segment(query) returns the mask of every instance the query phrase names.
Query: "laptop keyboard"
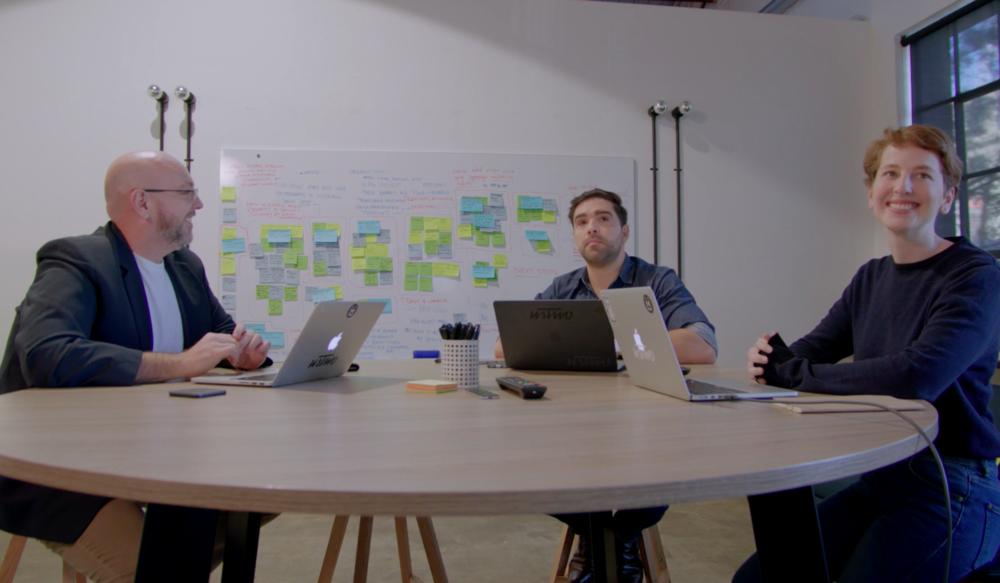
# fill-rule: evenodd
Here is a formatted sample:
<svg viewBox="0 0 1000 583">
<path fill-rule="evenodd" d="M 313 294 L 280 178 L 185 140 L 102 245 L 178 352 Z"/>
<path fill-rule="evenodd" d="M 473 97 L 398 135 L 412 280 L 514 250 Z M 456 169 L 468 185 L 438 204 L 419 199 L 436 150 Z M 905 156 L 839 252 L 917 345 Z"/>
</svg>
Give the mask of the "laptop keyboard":
<svg viewBox="0 0 1000 583">
<path fill-rule="evenodd" d="M 716 394 L 739 394 L 745 392 L 738 390 L 719 386 L 695 380 L 686 380 L 690 392 L 695 395 Z"/>
<path fill-rule="evenodd" d="M 265 374 L 241 377 L 242 380 L 259 381 L 271 381 L 275 379 L 278 373 L 271 373 L 269 374 Z"/>
</svg>

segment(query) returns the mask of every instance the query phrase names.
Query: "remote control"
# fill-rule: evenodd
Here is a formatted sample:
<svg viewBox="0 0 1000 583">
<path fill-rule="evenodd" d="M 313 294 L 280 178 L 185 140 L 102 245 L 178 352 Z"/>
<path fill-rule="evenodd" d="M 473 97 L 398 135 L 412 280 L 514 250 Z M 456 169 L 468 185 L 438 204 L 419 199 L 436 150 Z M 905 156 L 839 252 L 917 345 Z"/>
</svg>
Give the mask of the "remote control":
<svg viewBox="0 0 1000 583">
<path fill-rule="evenodd" d="M 485 389 L 481 387 L 472 387 L 465 390 L 480 397 L 484 399 L 496 399 L 500 396 L 496 393 Z"/>
<path fill-rule="evenodd" d="M 496 378 L 500 388 L 514 392 L 524 399 L 539 399 L 543 397 L 547 389 L 546 386 L 530 381 L 521 377 L 511 376 L 505 376 Z"/>
</svg>

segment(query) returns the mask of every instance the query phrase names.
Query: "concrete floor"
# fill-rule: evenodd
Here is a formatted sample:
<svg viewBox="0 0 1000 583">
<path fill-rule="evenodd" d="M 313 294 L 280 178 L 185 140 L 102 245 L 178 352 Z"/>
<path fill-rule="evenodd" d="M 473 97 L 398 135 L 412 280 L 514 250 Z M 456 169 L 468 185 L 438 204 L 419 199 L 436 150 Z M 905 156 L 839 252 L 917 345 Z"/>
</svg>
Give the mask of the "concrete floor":
<svg viewBox="0 0 1000 583">
<path fill-rule="evenodd" d="M 561 533 L 561 523 L 544 516 L 509 516 L 505 517 L 435 518 L 434 523 L 451 583 L 547 582 Z M 745 498 L 713 502 L 676 505 L 670 509 L 660 526 L 673 583 L 727 583 L 736 568 L 753 550 L 752 532 Z M 257 581 L 264 583 L 304 582 L 315 581 L 319 571 L 333 517 L 313 515 L 284 514 L 262 530 L 257 566 Z M 369 581 L 373 583 L 400 582 L 392 519 L 376 516 L 369 567 Z M 36 541 L 29 541 L 14 583 L 55 583 L 60 581 L 61 561 Z M 357 519 L 352 517 L 334 580 L 339 583 L 352 581 Z M 415 522 L 411 520 L 409 529 L 415 573 L 426 583 L 431 581 Z M 0 545 L 6 546 L 9 536 L 0 533 Z M 221 570 L 212 575 L 212 583 L 220 582 Z"/>
</svg>

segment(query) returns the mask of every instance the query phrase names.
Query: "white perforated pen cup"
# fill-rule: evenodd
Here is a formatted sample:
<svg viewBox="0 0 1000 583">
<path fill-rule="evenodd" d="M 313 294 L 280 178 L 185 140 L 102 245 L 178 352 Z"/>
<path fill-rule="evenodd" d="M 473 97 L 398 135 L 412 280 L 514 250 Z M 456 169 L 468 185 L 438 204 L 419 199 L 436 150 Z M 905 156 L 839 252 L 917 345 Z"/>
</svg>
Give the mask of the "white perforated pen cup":
<svg viewBox="0 0 1000 583">
<path fill-rule="evenodd" d="M 478 339 L 472 340 L 443 340 L 443 346 L 441 360 L 443 379 L 457 383 L 459 388 L 471 388 L 479 386 L 479 346 Z"/>
</svg>

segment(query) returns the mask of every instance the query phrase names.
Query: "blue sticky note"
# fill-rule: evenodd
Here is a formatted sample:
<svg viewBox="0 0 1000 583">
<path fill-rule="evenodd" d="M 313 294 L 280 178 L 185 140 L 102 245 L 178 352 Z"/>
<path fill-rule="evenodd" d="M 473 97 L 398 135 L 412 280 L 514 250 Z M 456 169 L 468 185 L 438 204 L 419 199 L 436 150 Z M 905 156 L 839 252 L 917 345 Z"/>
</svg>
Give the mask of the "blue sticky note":
<svg viewBox="0 0 1000 583">
<path fill-rule="evenodd" d="M 358 232 L 365 235 L 370 234 L 378 235 L 381 231 L 380 222 L 376 220 L 366 220 L 358 222 Z"/>
<path fill-rule="evenodd" d="M 337 243 L 339 240 L 339 235 L 336 230 L 328 229 L 314 230 L 314 241 L 318 243 Z"/>
<path fill-rule="evenodd" d="M 481 279 L 496 279 L 496 272 L 495 267 L 488 265 L 474 265 L 472 268 L 472 274 L 474 278 Z"/>
<path fill-rule="evenodd" d="M 369 298 L 365 301 L 380 303 L 384 304 L 383 314 L 392 314 L 392 303 L 391 299 L 387 298 Z"/>
<path fill-rule="evenodd" d="M 543 230 L 526 230 L 525 233 L 526 238 L 531 241 L 546 241 L 550 239 L 547 232 Z"/>
<path fill-rule="evenodd" d="M 534 196 L 522 196 L 519 201 L 520 205 L 520 208 L 527 210 L 543 210 L 543 202 L 542 197 Z"/>
<path fill-rule="evenodd" d="M 263 334 L 265 331 L 265 324 L 247 323 L 245 326 L 246 330 L 259 334 Z"/>
<path fill-rule="evenodd" d="M 263 340 L 269 342 L 272 348 L 280 349 L 285 347 L 285 334 L 282 332 L 266 332 L 260 333 Z"/>
<path fill-rule="evenodd" d="M 483 212 L 483 201 L 477 198 L 465 197 L 461 197 L 461 211 L 471 213 L 479 213 Z"/>
<path fill-rule="evenodd" d="M 280 230 L 268 230 L 268 243 L 275 244 L 283 244 L 281 243 L 290 244 L 291 242 L 291 230 L 285 229 Z"/>
<path fill-rule="evenodd" d="M 335 290 L 331 288 L 327 287 L 325 288 L 319 288 L 314 290 L 311 299 L 314 303 L 318 303 L 330 301 L 334 301 L 336 298 Z"/>
<path fill-rule="evenodd" d="M 245 238 L 237 238 L 235 239 L 227 239 L 222 241 L 222 253 L 242 253 L 246 251 Z"/>
<path fill-rule="evenodd" d="M 496 218 L 492 215 L 479 214 L 481 215 L 475 215 L 474 222 L 474 226 L 482 230 L 491 230 L 495 229 L 495 224 Z"/>
</svg>

